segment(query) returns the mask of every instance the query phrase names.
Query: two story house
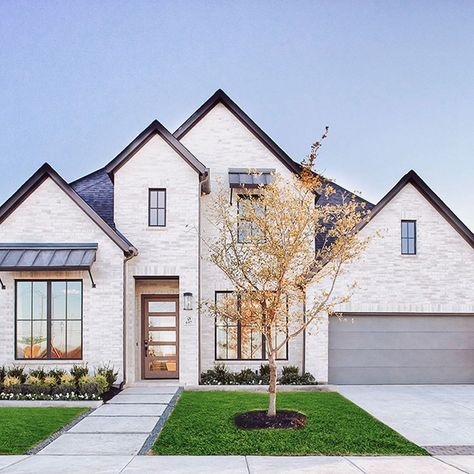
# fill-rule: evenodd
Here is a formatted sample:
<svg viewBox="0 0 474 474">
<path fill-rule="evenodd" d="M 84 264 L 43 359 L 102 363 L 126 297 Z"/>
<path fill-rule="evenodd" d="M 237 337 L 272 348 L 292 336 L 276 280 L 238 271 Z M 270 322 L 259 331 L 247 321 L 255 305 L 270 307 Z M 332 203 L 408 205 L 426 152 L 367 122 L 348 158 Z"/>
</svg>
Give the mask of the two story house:
<svg viewBox="0 0 474 474">
<path fill-rule="evenodd" d="M 0 208 L 0 364 L 9 365 L 68 367 L 75 363 L 87 363 L 91 368 L 107 362 L 119 371 L 120 380 L 130 383 L 145 379 L 173 379 L 184 385 L 198 384 L 200 373 L 221 361 L 234 371 L 246 367 L 257 369 L 266 359 L 264 343 L 254 345 L 252 333 L 238 325 L 221 326 L 201 310 L 200 301 L 217 299 L 222 293 L 232 290 L 219 270 L 208 261 L 201 237 L 209 230 L 206 213 L 218 185 L 227 185 L 230 197 L 239 190 L 249 169 L 258 169 L 264 174 L 274 170 L 286 177 L 299 171 L 299 166 L 236 104 L 220 89 L 190 116 L 173 134 L 155 120 L 106 166 L 69 184 L 46 163 Z M 340 285 L 355 279 L 359 285 L 350 303 L 340 307 L 340 315 L 326 315 L 316 330 L 310 330 L 289 343 L 281 355 L 282 365 L 293 365 L 310 372 L 322 383 L 474 383 L 474 235 L 421 179 L 411 170 L 374 206 L 367 202 L 372 211 L 370 222 L 360 231 L 362 235 L 379 231 L 384 238 L 373 239 L 361 257 L 347 268 Z M 346 191 L 335 183 L 336 192 L 332 199 L 341 199 Z"/>
</svg>

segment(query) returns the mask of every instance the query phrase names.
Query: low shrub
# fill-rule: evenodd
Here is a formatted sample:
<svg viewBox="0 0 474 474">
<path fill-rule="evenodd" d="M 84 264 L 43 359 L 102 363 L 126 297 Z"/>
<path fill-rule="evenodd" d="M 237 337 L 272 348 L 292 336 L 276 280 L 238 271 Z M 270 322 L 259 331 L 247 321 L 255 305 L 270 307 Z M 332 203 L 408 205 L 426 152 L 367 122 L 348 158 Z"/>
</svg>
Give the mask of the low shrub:
<svg viewBox="0 0 474 474">
<path fill-rule="evenodd" d="M 262 364 L 257 372 L 249 368 L 244 369 L 237 373 L 232 372 L 227 369 L 224 364 L 216 364 L 214 368 L 202 373 L 201 376 L 201 385 L 234 385 L 238 384 L 247 385 L 256 385 L 258 384 L 265 385 L 269 383 L 269 364 Z M 277 382 L 282 385 L 308 385 L 317 384 L 316 380 L 311 374 L 307 372 L 299 376 L 299 369 L 295 366 L 286 366 L 282 368 L 282 373 Z"/>
<path fill-rule="evenodd" d="M 239 384 L 248 385 L 252 385 L 259 384 L 260 380 L 259 376 L 256 372 L 251 369 L 247 368 L 242 370 L 238 373 L 235 376 L 236 383 Z"/>
<path fill-rule="evenodd" d="M 88 376 L 89 372 L 89 370 L 87 364 L 83 365 L 74 365 L 70 371 L 71 375 L 75 378 L 76 382 L 79 382 L 80 379 L 85 376 Z"/>
<path fill-rule="evenodd" d="M 15 366 L 7 370 L 7 376 L 9 376 L 20 379 L 20 383 L 24 383 L 26 379 L 26 375 L 24 373 L 24 367 Z"/>
<path fill-rule="evenodd" d="M 95 382 L 99 385 L 100 392 L 99 393 L 100 395 L 107 392 L 110 389 L 109 384 L 107 379 L 104 375 L 100 374 L 96 374 L 93 380 Z"/>
<path fill-rule="evenodd" d="M 43 381 L 44 384 L 49 387 L 53 387 L 58 384 L 57 378 L 53 375 L 47 374 L 49 375 L 46 375 Z"/>
<path fill-rule="evenodd" d="M 49 395 L 51 392 L 51 387 L 41 383 L 39 384 L 27 384 L 29 383 L 22 385 L 22 393 L 25 395 L 29 394 L 34 395 Z"/>
<path fill-rule="evenodd" d="M 206 385 L 236 385 L 236 375 L 228 370 L 227 369 L 224 364 L 216 364 L 214 368 L 207 371 L 201 374 L 201 384 Z"/>
<path fill-rule="evenodd" d="M 74 386 L 75 379 L 74 376 L 69 373 L 65 372 L 61 377 L 59 383 L 61 385 L 70 385 Z"/>
<path fill-rule="evenodd" d="M 0 366 L 0 384 L 2 384 L 5 377 L 7 373 L 7 370 L 5 366 Z"/>
<path fill-rule="evenodd" d="M 7 375 L 6 375 L 3 381 L 3 386 L 6 388 L 10 388 L 14 386 L 20 386 L 21 382 L 21 381 L 20 377 L 13 375 L 9 375 L 11 374 Z"/>
<path fill-rule="evenodd" d="M 61 379 L 63 375 L 67 374 L 66 370 L 58 368 L 54 368 L 56 369 L 51 369 L 47 374 L 45 371 L 45 375 L 51 376 L 55 378 L 57 384 L 61 383 Z"/>
<path fill-rule="evenodd" d="M 101 389 L 100 384 L 93 380 L 86 382 L 79 384 L 78 390 L 80 394 L 88 397 L 89 398 L 98 398 L 101 393 Z"/>
<path fill-rule="evenodd" d="M 53 388 L 52 390 L 52 394 L 55 395 L 65 395 L 77 392 L 76 386 L 72 383 L 61 383 Z"/>
<path fill-rule="evenodd" d="M 116 381 L 118 377 L 118 372 L 113 369 L 113 367 L 112 367 L 107 364 L 108 365 L 99 366 L 96 371 L 96 375 L 100 375 L 105 377 L 107 381 L 108 385 L 108 388 L 112 387 L 112 386 Z"/>
<path fill-rule="evenodd" d="M 37 378 L 41 380 L 44 380 L 45 376 L 47 375 L 45 369 L 43 368 L 36 368 L 38 369 L 33 369 L 29 371 L 29 376 L 32 376 Z M 50 373 L 51 375 L 51 372 Z"/>
<path fill-rule="evenodd" d="M 39 377 L 38 376 L 31 373 L 27 376 L 25 384 L 32 386 L 37 386 L 43 384 L 43 380 Z"/>
</svg>

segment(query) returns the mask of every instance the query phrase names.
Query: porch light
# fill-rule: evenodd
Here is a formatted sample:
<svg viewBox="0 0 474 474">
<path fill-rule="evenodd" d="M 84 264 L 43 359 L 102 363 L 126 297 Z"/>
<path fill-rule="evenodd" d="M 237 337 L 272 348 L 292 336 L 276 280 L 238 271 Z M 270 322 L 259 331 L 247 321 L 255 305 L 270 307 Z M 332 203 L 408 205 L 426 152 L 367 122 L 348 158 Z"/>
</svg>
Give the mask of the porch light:
<svg viewBox="0 0 474 474">
<path fill-rule="evenodd" d="M 190 292 L 187 292 L 183 293 L 183 309 L 186 310 L 192 310 L 193 302 L 193 294 Z"/>
</svg>

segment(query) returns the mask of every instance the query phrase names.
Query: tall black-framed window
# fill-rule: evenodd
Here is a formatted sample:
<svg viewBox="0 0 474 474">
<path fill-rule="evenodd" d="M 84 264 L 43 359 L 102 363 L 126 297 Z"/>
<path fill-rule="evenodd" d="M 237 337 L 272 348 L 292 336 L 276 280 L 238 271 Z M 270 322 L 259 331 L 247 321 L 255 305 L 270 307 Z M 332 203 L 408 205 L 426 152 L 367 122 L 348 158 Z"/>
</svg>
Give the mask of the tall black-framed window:
<svg viewBox="0 0 474 474">
<path fill-rule="evenodd" d="M 251 195 L 238 195 L 237 204 L 238 221 L 237 223 L 238 227 L 237 232 L 237 242 L 242 243 L 248 242 L 253 238 L 257 237 L 259 231 L 255 224 L 247 219 L 243 211 L 243 207 L 242 200 L 251 200 L 252 205 L 257 213 L 264 213 L 264 209 L 259 200 L 259 194 L 253 194 Z"/>
<path fill-rule="evenodd" d="M 416 220 L 401 220 L 401 255 L 416 255 Z"/>
<path fill-rule="evenodd" d="M 265 336 L 254 328 L 242 325 L 240 321 L 231 321 L 222 318 L 216 314 L 215 323 L 215 360 L 267 360 Z M 278 351 L 277 360 L 288 360 L 288 342 Z M 215 291 L 215 301 L 217 305 L 221 298 L 232 295 L 233 291 Z M 284 336 L 281 332 L 275 330 L 273 336 L 277 345 L 281 343 Z M 240 304 L 237 299 L 236 304 Z"/>
<path fill-rule="evenodd" d="M 82 359 L 83 307 L 83 297 L 82 280 L 16 280 L 15 285 L 15 359 L 20 360 L 28 359 L 53 360 L 59 359 L 78 360 Z"/>
<path fill-rule="evenodd" d="M 149 215 L 148 222 L 150 227 L 166 227 L 166 189 L 149 189 Z"/>
</svg>

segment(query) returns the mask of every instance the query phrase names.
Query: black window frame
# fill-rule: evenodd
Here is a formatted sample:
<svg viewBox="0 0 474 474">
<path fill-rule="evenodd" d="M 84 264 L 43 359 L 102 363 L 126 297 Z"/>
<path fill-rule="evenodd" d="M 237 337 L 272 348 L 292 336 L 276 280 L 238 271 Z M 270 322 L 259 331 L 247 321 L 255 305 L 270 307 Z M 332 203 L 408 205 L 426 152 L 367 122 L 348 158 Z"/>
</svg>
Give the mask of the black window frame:
<svg viewBox="0 0 474 474">
<path fill-rule="evenodd" d="M 166 227 L 167 223 L 167 192 L 166 188 L 149 188 L 148 193 L 148 227 Z M 153 192 L 164 192 L 164 203 L 163 207 L 158 207 L 158 194 L 157 197 L 157 206 L 152 208 L 151 201 L 151 197 Z M 151 224 L 151 210 L 164 210 L 164 223 L 159 225 L 158 220 L 158 213 L 157 216 L 157 224 Z"/>
<path fill-rule="evenodd" d="M 266 346 L 265 336 L 261 333 L 262 341 L 262 357 L 258 358 L 242 358 L 242 349 L 241 340 L 242 326 L 240 320 L 233 324 L 233 327 L 237 327 L 237 358 L 218 358 L 217 331 L 218 327 L 217 320 L 217 314 L 214 319 L 214 359 L 217 361 L 258 361 L 256 362 L 268 361 Z M 285 346 L 285 352 L 286 356 L 283 358 L 278 356 L 277 360 L 288 361 L 289 355 L 289 345 L 287 340 Z M 215 292 L 215 304 L 217 304 L 217 294 L 230 294 L 235 293 L 231 290 L 220 290 Z M 236 302 L 239 306 L 240 301 Z M 228 348 L 227 353 L 228 355 Z"/>
<path fill-rule="evenodd" d="M 401 222 L 401 255 L 417 255 L 417 229 L 416 220 L 403 219 Z M 409 237 L 409 225 L 413 223 L 413 237 Z M 404 237 L 403 230 L 403 225 L 407 223 L 407 233 Z M 413 243 L 413 252 L 410 252 L 410 247 L 409 243 L 411 240 Z M 406 242 L 406 247 L 407 251 L 405 253 L 403 246 L 404 242 Z"/>
<path fill-rule="evenodd" d="M 14 292 L 14 355 L 15 360 L 28 361 L 77 361 L 83 360 L 84 348 L 84 286 L 83 279 L 15 279 Z M 52 320 L 52 282 L 68 283 L 66 282 L 79 282 L 81 285 L 81 336 L 80 357 L 74 358 L 70 357 L 64 358 L 51 358 Z M 47 342 L 47 357 L 37 358 L 27 358 L 18 356 L 18 343 L 17 339 L 18 335 L 18 283 L 22 282 L 31 283 L 39 282 L 47 284 Z M 67 340 L 67 323 L 66 325 L 66 342 Z M 34 321 L 32 313 L 30 321 Z M 53 321 L 61 321 L 61 319 L 56 319 Z"/>
<path fill-rule="evenodd" d="M 250 227 L 250 233 L 249 235 L 253 238 L 256 231 L 253 227 L 251 222 L 244 219 L 240 216 L 240 200 L 246 199 L 255 200 L 257 203 L 260 198 L 260 194 L 238 194 L 237 199 L 237 217 L 238 215 L 237 224 L 237 243 L 244 244 L 249 243 L 249 239 L 241 239 L 240 234 L 240 229 L 242 225 L 241 222 L 246 222 Z"/>
</svg>

